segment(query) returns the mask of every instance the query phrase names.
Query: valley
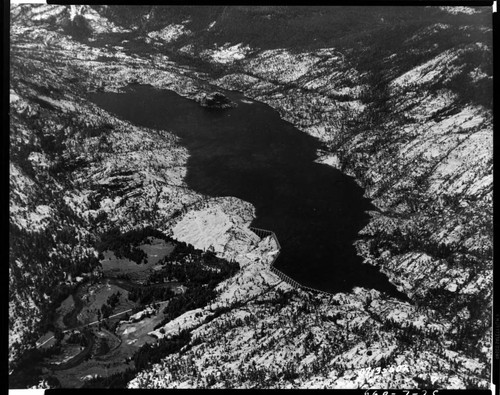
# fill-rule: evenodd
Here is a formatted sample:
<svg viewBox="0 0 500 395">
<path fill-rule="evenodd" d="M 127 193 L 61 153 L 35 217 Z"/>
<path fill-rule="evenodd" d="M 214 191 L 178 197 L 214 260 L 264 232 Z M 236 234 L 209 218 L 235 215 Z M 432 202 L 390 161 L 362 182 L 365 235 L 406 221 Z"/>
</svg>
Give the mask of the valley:
<svg viewBox="0 0 500 395">
<path fill-rule="evenodd" d="M 146 253 L 142 262 L 131 261 L 126 258 L 116 258 L 114 253 L 121 255 L 120 250 L 108 250 L 103 254 L 102 269 L 98 278 L 88 279 L 76 278 L 78 285 L 56 310 L 52 320 L 46 322 L 45 326 L 49 331 L 38 340 L 36 350 L 28 360 L 14 371 L 11 379 L 15 386 L 35 385 L 38 377 L 66 388 L 78 387 L 101 376 L 105 370 L 105 377 L 123 373 L 138 363 L 136 356 L 144 345 L 158 342 L 154 332 L 166 322 L 166 317 L 174 318 L 190 308 L 204 305 L 217 281 L 234 273 L 239 265 L 217 259 L 213 254 L 195 250 L 191 246 L 175 243 L 151 230 L 139 232 L 129 232 L 122 236 L 113 231 L 113 237 L 101 242 L 100 249 L 118 245 L 123 249 L 123 239 L 141 244 L 136 248 Z M 144 260 L 155 265 L 148 267 Z M 40 360 L 34 366 L 35 358 Z"/>
<path fill-rule="evenodd" d="M 47 371 L 41 385 L 54 385 L 53 375 L 63 387 L 93 386 L 143 388 L 487 388 L 489 381 L 491 353 L 492 252 L 492 182 L 491 31 L 487 9 L 453 13 L 438 7 L 414 7 L 400 12 L 376 7 L 370 17 L 350 8 L 206 8 L 123 8 L 117 7 L 11 6 L 10 145 L 9 369 L 12 375 L 23 366 L 23 357 L 49 338 L 50 323 L 62 329 L 93 322 L 104 300 L 121 292 L 109 316 L 131 308 L 147 311 L 147 304 L 168 299 L 159 297 L 132 303 L 128 297 L 149 280 L 162 285 L 157 292 L 191 287 L 184 281 L 153 276 L 160 261 L 171 254 L 169 243 L 191 245 L 202 258 L 205 254 L 238 265 L 240 269 L 211 283 L 214 291 L 196 305 L 180 298 L 175 311 L 153 315 L 131 324 L 116 316 L 102 329 L 92 327 L 92 358 L 68 369 Z M 282 271 L 296 259 L 307 269 L 296 274 L 310 285 L 318 281 L 334 295 L 315 294 L 283 283 L 268 266 L 278 247 L 248 230 L 250 225 L 275 231 L 283 246 L 276 266 Z M 232 157 L 226 154 L 234 148 L 234 130 L 224 130 L 219 118 L 232 113 L 242 119 L 263 117 L 275 131 L 286 120 L 290 131 L 270 136 L 263 122 Z M 169 238 L 166 245 L 137 247 L 119 235 L 151 228 L 157 237 Z M 222 133 L 223 139 L 210 146 L 210 133 L 203 137 L 193 112 L 202 109 L 212 114 L 212 134 Z M 225 93 L 237 106 L 219 111 L 200 107 L 215 90 Z M 61 353 L 50 356 L 49 363 L 72 361 L 86 342 L 70 343 L 65 335 Z M 331 277 L 317 275 L 317 268 L 329 266 L 312 249 L 302 248 L 301 242 L 323 246 L 334 262 Z M 276 191 L 283 154 L 297 165 L 289 167 L 283 191 Z M 247 162 L 262 172 L 246 184 Z M 99 356 L 97 339 L 105 339 L 110 349 Z M 164 120 L 153 118 L 152 112 L 161 114 L 162 103 L 169 103 Z M 129 93 L 129 107 L 111 108 Z M 176 110 L 173 95 L 188 98 Z M 95 102 L 103 95 L 115 98 L 105 105 Z M 322 210 L 314 215 L 315 200 L 323 200 Z M 133 119 L 122 115 L 132 109 L 137 109 Z M 42 347 L 55 350 L 50 340 Z"/>
</svg>

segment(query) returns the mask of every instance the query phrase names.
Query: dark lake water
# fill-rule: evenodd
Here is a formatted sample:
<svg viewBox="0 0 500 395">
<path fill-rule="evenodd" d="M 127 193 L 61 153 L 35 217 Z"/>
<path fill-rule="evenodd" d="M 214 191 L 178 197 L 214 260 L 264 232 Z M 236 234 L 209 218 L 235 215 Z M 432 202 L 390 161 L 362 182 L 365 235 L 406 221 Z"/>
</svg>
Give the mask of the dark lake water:
<svg viewBox="0 0 500 395">
<path fill-rule="evenodd" d="M 317 149 L 322 146 L 318 140 L 298 130 L 280 118 L 277 112 L 268 106 L 259 102 L 245 103 L 240 99 L 249 100 L 234 92 L 223 92 L 239 105 L 227 110 L 208 109 L 173 92 L 140 85 L 127 88 L 127 93 L 92 93 L 90 99 L 102 108 L 137 125 L 168 130 L 177 135 L 190 154 L 186 183 L 192 189 L 208 196 L 234 196 L 254 204 L 257 216 L 251 226 L 272 230 L 276 233 L 282 247 L 281 253 L 276 263 L 277 268 L 304 285 L 331 292 L 349 291 L 356 286 L 376 289 L 397 296 L 401 296 L 387 278 L 374 267 L 362 263 L 353 245 L 359 231 L 369 220 L 366 210 L 374 209 L 369 200 L 363 197 L 363 191 L 352 178 L 329 166 L 315 163 Z"/>
</svg>

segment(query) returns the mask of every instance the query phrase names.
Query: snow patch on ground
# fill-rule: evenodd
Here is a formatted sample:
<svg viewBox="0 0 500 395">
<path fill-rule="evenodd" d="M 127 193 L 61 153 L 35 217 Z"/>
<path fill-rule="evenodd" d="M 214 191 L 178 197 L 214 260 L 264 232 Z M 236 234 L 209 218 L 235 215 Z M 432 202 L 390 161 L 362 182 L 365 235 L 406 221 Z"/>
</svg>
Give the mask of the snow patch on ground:
<svg viewBox="0 0 500 395">
<path fill-rule="evenodd" d="M 454 15 L 461 14 L 465 14 L 470 15 L 480 12 L 470 7 L 464 6 L 440 6 L 439 8 L 442 10 Z"/>
<path fill-rule="evenodd" d="M 190 35 L 191 31 L 185 28 L 185 26 L 180 24 L 170 24 L 160 30 L 151 32 L 147 34 L 149 38 L 163 41 L 165 43 L 169 43 L 175 41 L 183 36 Z"/>
<path fill-rule="evenodd" d="M 239 240 L 243 241 L 250 240 L 256 241 L 259 238 L 247 228 L 249 224 L 248 220 L 253 217 L 253 207 L 249 204 L 238 199 L 229 197 L 209 201 L 205 206 L 198 209 L 190 211 L 172 227 L 173 236 L 177 239 L 192 244 L 196 248 L 204 250 L 211 248 L 217 253 L 223 254 L 227 251 L 229 244 L 233 244 Z M 233 252 L 238 252 L 234 249 L 234 245 Z M 234 207 L 230 206 L 234 203 Z"/>
<path fill-rule="evenodd" d="M 319 62 L 321 58 L 312 54 L 306 53 L 293 54 L 284 49 L 277 49 L 275 50 L 267 50 L 261 53 L 255 58 L 249 61 L 245 66 L 245 70 L 251 73 L 266 79 L 273 79 L 280 83 L 286 83 L 294 81 L 308 73 L 315 64 Z"/>
<path fill-rule="evenodd" d="M 339 169 L 341 165 L 340 160 L 336 154 L 332 153 L 330 154 L 325 154 L 321 156 L 317 159 L 314 161 L 317 163 L 323 164 Z"/>
<path fill-rule="evenodd" d="M 130 30 L 116 25 L 101 15 L 95 10 L 88 6 L 76 6 L 72 5 L 71 8 L 75 7 L 77 9 L 75 11 L 86 19 L 90 26 L 93 31 L 97 33 L 117 33 L 130 32 Z M 80 9 L 77 8 L 80 7 Z"/>
<path fill-rule="evenodd" d="M 183 329 L 188 330 L 197 326 L 204 322 L 209 313 L 200 308 L 191 310 L 174 319 L 163 326 L 155 330 L 148 333 L 148 335 L 156 337 L 160 339 L 164 337 L 168 338 L 179 334 Z"/>
<path fill-rule="evenodd" d="M 449 24 L 437 23 L 430 26 L 428 26 L 422 29 L 417 33 L 407 40 L 405 41 L 408 43 L 417 42 L 417 41 L 422 39 L 423 38 L 439 32 L 450 28 L 451 26 Z"/>
<path fill-rule="evenodd" d="M 248 45 L 244 45 L 241 43 L 234 45 L 224 44 L 223 46 L 212 49 L 206 50 L 201 53 L 201 56 L 209 58 L 213 62 L 223 64 L 230 64 L 235 62 L 235 61 L 244 59 L 247 55 L 252 49 Z"/>
<path fill-rule="evenodd" d="M 447 50 L 430 60 L 414 68 L 398 77 L 389 84 L 390 87 L 398 87 L 419 86 L 436 80 L 443 72 L 444 67 L 448 65 L 457 58 L 457 54 L 455 50 Z M 453 70 L 454 68 L 450 67 L 447 74 L 450 78 Z"/>
</svg>

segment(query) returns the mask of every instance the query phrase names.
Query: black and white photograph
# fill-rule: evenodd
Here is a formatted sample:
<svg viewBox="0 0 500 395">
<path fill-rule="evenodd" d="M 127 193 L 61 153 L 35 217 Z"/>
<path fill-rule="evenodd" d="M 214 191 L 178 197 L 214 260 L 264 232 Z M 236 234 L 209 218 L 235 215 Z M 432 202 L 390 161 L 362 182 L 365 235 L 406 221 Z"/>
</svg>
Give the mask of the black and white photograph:
<svg viewBox="0 0 500 395">
<path fill-rule="evenodd" d="M 493 5 L 325 5 L 117 5 L 14 3 L 4 6 L 8 13 L 7 43 L 9 223 L 8 316 L 8 389 L 180 389 L 491 389 L 493 360 Z"/>
</svg>

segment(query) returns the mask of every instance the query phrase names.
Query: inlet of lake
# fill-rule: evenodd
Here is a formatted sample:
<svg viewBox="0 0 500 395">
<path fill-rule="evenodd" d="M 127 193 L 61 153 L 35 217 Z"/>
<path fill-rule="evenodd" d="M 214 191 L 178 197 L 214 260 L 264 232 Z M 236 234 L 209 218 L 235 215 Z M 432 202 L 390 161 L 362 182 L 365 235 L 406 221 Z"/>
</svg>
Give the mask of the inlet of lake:
<svg viewBox="0 0 500 395">
<path fill-rule="evenodd" d="M 357 286 L 378 290 L 399 297 L 398 291 L 376 267 L 362 263 L 353 244 L 359 232 L 369 221 L 367 210 L 375 209 L 369 200 L 363 197 L 363 189 L 350 177 L 330 166 L 314 162 L 321 145 L 319 140 L 308 135 L 282 119 L 276 111 L 267 105 L 249 99 L 238 93 L 223 91 L 238 107 L 227 109 L 208 109 L 171 91 L 158 89 L 144 85 L 129 86 L 124 93 L 91 93 L 90 100 L 102 108 L 136 125 L 166 130 L 180 137 L 180 142 L 189 150 L 188 171 L 185 180 L 189 188 L 208 196 L 234 196 L 251 203 L 256 209 L 256 217 L 251 226 L 275 231 L 282 248 L 280 255 L 275 264 L 277 268 L 303 285 L 330 292 L 348 292 Z"/>
</svg>

